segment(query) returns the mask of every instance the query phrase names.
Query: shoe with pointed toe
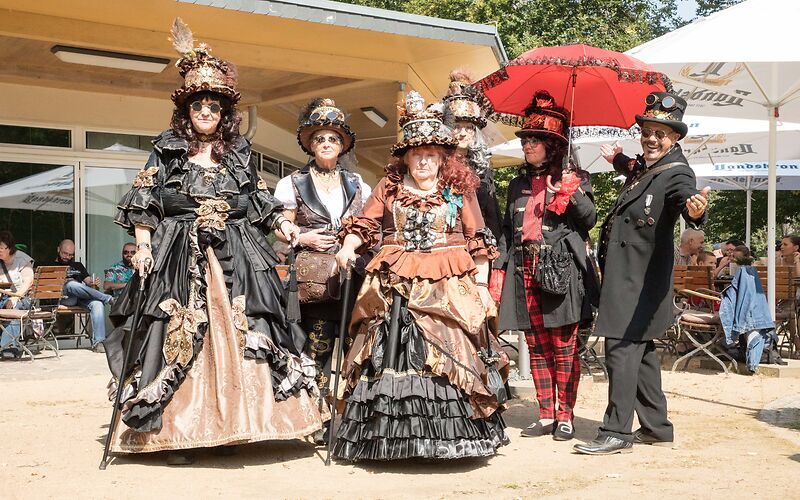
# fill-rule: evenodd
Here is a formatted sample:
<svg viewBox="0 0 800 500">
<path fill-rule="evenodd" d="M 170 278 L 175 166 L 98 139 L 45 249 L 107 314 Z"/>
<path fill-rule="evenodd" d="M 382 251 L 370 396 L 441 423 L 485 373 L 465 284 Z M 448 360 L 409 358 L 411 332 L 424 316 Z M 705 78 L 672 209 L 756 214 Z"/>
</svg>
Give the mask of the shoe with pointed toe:
<svg viewBox="0 0 800 500">
<path fill-rule="evenodd" d="M 627 441 L 611 436 L 599 436 L 592 441 L 587 443 L 574 445 L 573 449 L 578 453 L 592 455 L 608 455 L 620 453 L 628 453 L 632 452 L 632 442 Z"/>
<path fill-rule="evenodd" d="M 520 434 L 521 437 L 537 437 L 545 435 L 549 435 L 553 433 L 554 427 L 554 421 L 547 424 L 542 424 L 541 421 L 536 421 L 521 431 Z"/>
</svg>

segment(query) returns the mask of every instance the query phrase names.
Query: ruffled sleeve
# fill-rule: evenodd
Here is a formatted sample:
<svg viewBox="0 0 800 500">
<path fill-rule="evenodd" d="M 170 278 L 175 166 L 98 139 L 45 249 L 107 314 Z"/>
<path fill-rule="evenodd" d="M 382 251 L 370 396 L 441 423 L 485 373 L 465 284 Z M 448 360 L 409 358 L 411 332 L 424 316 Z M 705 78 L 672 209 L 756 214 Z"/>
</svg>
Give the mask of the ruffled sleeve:
<svg viewBox="0 0 800 500">
<path fill-rule="evenodd" d="M 481 214 L 476 195 L 474 193 L 464 196 L 464 206 L 462 210 L 462 225 L 464 234 L 467 244 L 467 250 L 473 258 L 480 256 L 486 256 L 489 260 L 494 260 L 498 258 L 497 243 L 496 239 L 491 232 L 485 225 L 483 218 Z"/>
<path fill-rule="evenodd" d="M 381 234 L 382 222 L 385 210 L 387 190 L 386 187 L 387 179 L 383 178 L 374 189 L 365 204 L 361 215 L 342 220 L 342 228 L 339 234 L 341 239 L 350 234 L 354 234 L 358 236 L 364 244 L 358 249 L 359 253 L 364 253 L 368 249 L 373 247 L 381 241 Z"/>
<path fill-rule="evenodd" d="M 251 199 L 248 209 L 247 216 L 251 224 L 265 226 L 271 229 L 277 218 L 283 213 L 284 207 L 282 203 L 269 192 L 266 183 L 263 179 L 256 177 L 255 186 L 250 195 Z"/>
<path fill-rule="evenodd" d="M 131 188 L 123 197 L 117 207 L 117 212 L 114 222 L 122 226 L 133 236 L 135 226 L 144 226 L 154 230 L 163 218 L 163 207 L 160 194 L 160 190 L 163 183 L 163 177 L 160 173 L 162 163 L 155 150 L 150 156 L 144 168 L 136 174 Z"/>
</svg>

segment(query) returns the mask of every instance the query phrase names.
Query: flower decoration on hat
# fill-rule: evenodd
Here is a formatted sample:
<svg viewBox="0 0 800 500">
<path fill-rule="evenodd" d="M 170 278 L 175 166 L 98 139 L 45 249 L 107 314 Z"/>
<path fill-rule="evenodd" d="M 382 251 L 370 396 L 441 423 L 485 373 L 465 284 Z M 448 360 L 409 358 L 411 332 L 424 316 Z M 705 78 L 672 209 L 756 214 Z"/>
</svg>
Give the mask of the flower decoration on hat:
<svg viewBox="0 0 800 500">
<path fill-rule="evenodd" d="M 451 72 L 449 76 L 450 80 L 448 92 L 443 98 L 444 110 L 444 123 L 452 128 L 456 122 L 461 121 L 471 122 L 481 129 L 486 126 L 486 110 L 490 107 L 483 94 L 472 86 L 472 78 L 466 71 L 458 69 Z"/>
<path fill-rule="evenodd" d="M 397 157 L 403 156 L 409 148 L 432 145 L 442 146 L 448 148 L 454 148 L 459 143 L 453 138 L 451 129 L 442 122 L 442 103 L 433 103 L 425 107 L 425 101 L 417 91 L 410 91 L 406 97 L 404 105 L 399 108 L 400 116 L 399 123 L 403 133 L 403 139 L 391 148 L 391 154 Z"/>
<path fill-rule="evenodd" d="M 314 156 L 311 146 L 311 140 L 314 133 L 320 130 L 330 130 L 339 134 L 344 142 L 340 156 L 346 154 L 352 149 L 355 143 L 356 136 L 346 123 L 345 113 L 337 107 L 333 99 L 327 98 L 315 98 L 304 107 L 299 116 L 299 126 L 297 132 L 297 139 L 303 151 L 309 155 Z"/>
<path fill-rule="evenodd" d="M 525 110 L 525 117 L 520 131 L 515 132 L 517 136 L 522 137 L 527 135 L 548 136 L 555 137 L 566 143 L 568 142 L 569 112 L 565 109 L 556 105 L 555 99 L 546 91 L 540 90 L 535 93 L 531 102 Z"/>
<path fill-rule="evenodd" d="M 221 59 L 211 56 L 211 49 L 206 43 L 200 43 L 195 47 L 193 33 L 189 28 L 180 18 L 176 18 L 172 26 L 170 39 L 175 49 L 181 56 L 176 63 L 180 75 L 184 80 L 183 85 L 172 93 L 171 98 L 176 105 L 182 105 L 190 95 L 203 91 L 209 91 L 221 94 L 230 99 L 233 105 L 240 100 L 241 94 L 236 90 L 237 84 L 237 72 L 234 65 Z"/>
</svg>

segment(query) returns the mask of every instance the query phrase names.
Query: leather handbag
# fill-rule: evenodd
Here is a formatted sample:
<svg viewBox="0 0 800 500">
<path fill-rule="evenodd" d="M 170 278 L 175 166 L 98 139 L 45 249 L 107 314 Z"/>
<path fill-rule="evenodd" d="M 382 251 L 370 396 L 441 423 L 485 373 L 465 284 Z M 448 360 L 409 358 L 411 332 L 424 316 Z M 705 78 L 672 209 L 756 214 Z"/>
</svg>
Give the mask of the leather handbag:
<svg viewBox="0 0 800 500">
<path fill-rule="evenodd" d="M 539 259 L 536 267 L 535 276 L 541 287 L 542 291 L 555 295 L 564 295 L 567 293 L 572 276 L 572 268 L 571 264 L 572 256 L 570 253 L 557 253 L 551 248 L 542 248 L 539 254 Z"/>
<path fill-rule="evenodd" d="M 299 302 L 304 304 L 334 301 L 340 299 L 340 279 L 338 266 L 334 254 L 322 252 L 304 250 L 297 253 L 295 260 L 295 265 L 297 278 Z"/>
</svg>

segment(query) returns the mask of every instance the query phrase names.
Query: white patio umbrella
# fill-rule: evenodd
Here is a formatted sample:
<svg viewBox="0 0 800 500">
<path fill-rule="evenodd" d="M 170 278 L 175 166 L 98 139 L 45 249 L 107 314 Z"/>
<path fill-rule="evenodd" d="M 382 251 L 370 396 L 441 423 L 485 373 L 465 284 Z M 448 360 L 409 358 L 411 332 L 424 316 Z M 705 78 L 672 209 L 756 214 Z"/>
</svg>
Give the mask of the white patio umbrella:
<svg viewBox="0 0 800 500">
<path fill-rule="evenodd" d="M 800 3 L 796 0 L 747 0 L 739 4 L 709 16 L 635 48 L 627 52 L 666 73 L 673 81 L 675 91 L 688 101 L 688 113 L 706 115 L 769 119 L 770 138 L 768 180 L 768 241 L 775 241 L 777 122 L 778 116 L 787 121 L 800 121 L 800 51 L 796 49 L 797 29 L 800 24 Z M 774 252 L 768 252 L 768 295 L 773 315 L 775 305 Z"/>
<path fill-rule="evenodd" d="M 768 162 L 748 162 L 744 163 L 721 163 L 693 164 L 692 167 L 696 174 L 698 190 L 708 185 L 715 190 L 742 190 L 746 192 L 746 245 L 750 247 L 751 229 L 751 198 L 753 190 L 766 190 L 768 186 L 768 174 L 769 166 Z M 778 161 L 776 167 L 777 172 L 776 183 L 776 190 L 800 190 L 800 160 L 793 160 L 789 161 Z"/>
</svg>

